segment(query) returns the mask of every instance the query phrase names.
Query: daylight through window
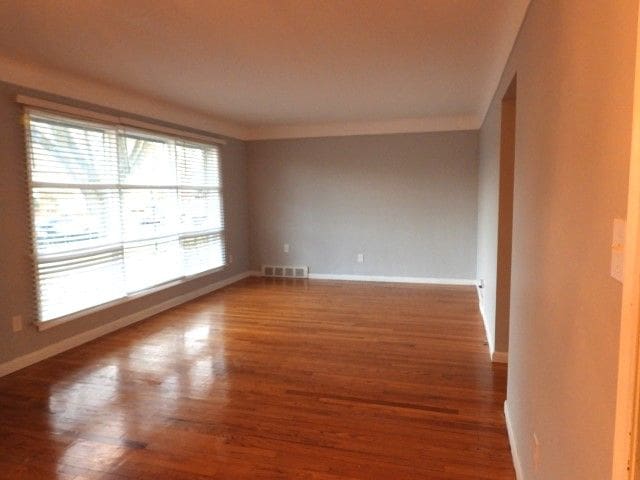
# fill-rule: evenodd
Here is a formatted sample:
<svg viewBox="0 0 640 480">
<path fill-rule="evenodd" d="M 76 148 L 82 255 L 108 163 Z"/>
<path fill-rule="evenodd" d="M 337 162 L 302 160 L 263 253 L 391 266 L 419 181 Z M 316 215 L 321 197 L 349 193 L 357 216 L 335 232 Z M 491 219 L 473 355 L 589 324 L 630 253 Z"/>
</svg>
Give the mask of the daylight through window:
<svg viewBox="0 0 640 480">
<path fill-rule="evenodd" d="M 218 147 L 160 134 L 85 121 L 28 109 L 26 117 L 28 161 L 33 219 L 35 266 L 40 321 L 52 320 L 132 295 L 160 285 L 224 266 L 225 254 L 222 190 Z"/>
</svg>

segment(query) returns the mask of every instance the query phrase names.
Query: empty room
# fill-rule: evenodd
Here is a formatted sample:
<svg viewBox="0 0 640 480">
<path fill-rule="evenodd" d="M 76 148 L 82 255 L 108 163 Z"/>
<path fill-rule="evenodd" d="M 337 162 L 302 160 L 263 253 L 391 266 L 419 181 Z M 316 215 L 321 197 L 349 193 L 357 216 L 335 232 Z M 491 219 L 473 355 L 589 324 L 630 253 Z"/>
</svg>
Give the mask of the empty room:
<svg viewBox="0 0 640 480">
<path fill-rule="evenodd" d="M 640 480 L 640 74 L 638 0 L 102 0 L 0 0 L 0 479 L 105 480 L 151 479 L 466 480 Z"/>
</svg>

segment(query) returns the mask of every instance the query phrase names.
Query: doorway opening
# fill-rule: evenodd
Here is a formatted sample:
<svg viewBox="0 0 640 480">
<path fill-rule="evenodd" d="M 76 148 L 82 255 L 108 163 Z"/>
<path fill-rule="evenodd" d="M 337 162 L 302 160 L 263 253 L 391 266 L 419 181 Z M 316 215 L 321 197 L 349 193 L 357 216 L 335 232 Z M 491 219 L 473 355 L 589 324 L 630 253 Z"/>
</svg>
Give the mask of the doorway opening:
<svg viewBox="0 0 640 480">
<path fill-rule="evenodd" d="M 514 77 L 503 98 L 501 106 L 501 126 L 500 143 L 498 227 L 496 287 L 496 312 L 495 351 L 492 361 L 506 363 L 508 352 L 511 279 L 513 217 L 514 180 L 515 162 L 517 83 L 518 78 Z"/>
</svg>

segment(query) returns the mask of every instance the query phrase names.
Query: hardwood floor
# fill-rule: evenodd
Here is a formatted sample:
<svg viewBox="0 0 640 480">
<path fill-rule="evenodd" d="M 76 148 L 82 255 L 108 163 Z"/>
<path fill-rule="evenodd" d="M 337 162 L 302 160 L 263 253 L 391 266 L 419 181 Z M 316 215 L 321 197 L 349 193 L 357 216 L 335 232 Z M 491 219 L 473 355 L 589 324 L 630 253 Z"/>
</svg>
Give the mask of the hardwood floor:
<svg viewBox="0 0 640 480">
<path fill-rule="evenodd" d="M 490 364 L 474 288 L 293 280 L 249 279 L 0 379 L 0 479 L 288 479 L 497 480 L 514 478 L 502 408 L 505 392 L 506 366 Z"/>
</svg>

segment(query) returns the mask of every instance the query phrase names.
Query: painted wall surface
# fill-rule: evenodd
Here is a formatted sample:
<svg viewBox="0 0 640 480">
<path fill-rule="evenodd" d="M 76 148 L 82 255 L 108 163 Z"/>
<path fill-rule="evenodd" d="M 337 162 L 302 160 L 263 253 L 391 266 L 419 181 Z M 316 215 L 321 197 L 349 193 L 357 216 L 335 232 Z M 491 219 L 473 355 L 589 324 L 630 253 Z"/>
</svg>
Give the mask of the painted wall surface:
<svg viewBox="0 0 640 480">
<path fill-rule="evenodd" d="M 480 134 L 479 153 L 478 223 L 477 279 L 484 285 L 480 291 L 483 317 L 491 352 L 508 352 L 508 340 L 510 292 L 513 191 L 515 98 L 515 83 L 510 100 L 502 101 L 499 115 L 487 118 Z"/>
<path fill-rule="evenodd" d="M 30 256 L 30 234 L 28 198 L 23 127 L 21 123 L 21 107 L 14 101 L 18 92 L 77 106 L 87 106 L 69 100 L 21 88 L 0 82 L 0 198 L 0 344 L 0 363 L 13 359 L 133 313 L 248 270 L 248 213 L 246 201 L 246 171 L 245 144 L 231 139 L 221 150 L 225 208 L 229 254 L 233 256 L 234 262 L 226 269 L 132 301 L 41 332 L 31 323 L 34 318 L 35 295 L 32 285 L 32 270 Z M 23 315 L 26 324 L 22 332 L 12 333 L 11 317 L 15 315 Z M 99 108 L 90 107 L 94 110 L 110 113 L 118 113 Z M 129 115 L 132 118 L 151 120 Z"/>
<path fill-rule="evenodd" d="M 478 195 L 477 240 L 477 278 L 484 285 L 481 291 L 483 315 L 489 344 L 491 351 L 496 351 L 496 311 L 499 208 L 500 152 L 500 97 L 495 115 L 493 111 L 496 109 L 495 102 L 492 106 L 492 113 L 486 117 L 479 135 Z M 508 352 L 508 339 L 502 339 L 497 351 Z"/>
<path fill-rule="evenodd" d="M 514 449 L 520 460 L 523 479 L 565 480 L 570 479 L 599 480 L 611 478 L 611 467 L 621 293 L 621 285 L 609 276 L 612 219 L 625 216 L 630 148 L 637 12 L 637 1 L 533 0 L 480 135 L 479 273 L 495 259 L 500 106 L 502 97 L 515 73 L 518 79 L 513 242 L 507 405 L 514 435 Z M 540 439 L 540 465 L 534 466 L 533 433 Z"/>
<path fill-rule="evenodd" d="M 248 143 L 248 182 L 250 213 L 251 267 L 258 270 L 262 264 L 308 265 L 312 273 L 422 277 L 457 279 L 475 279 L 476 270 L 477 131 L 453 132 L 256 141 Z M 364 263 L 356 263 L 358 253 L 364 253 Z M 290 253 L 283 253 L 284 243 L 290 244 Z"/>
</svg>

